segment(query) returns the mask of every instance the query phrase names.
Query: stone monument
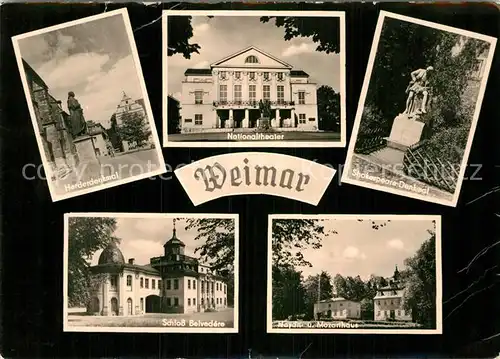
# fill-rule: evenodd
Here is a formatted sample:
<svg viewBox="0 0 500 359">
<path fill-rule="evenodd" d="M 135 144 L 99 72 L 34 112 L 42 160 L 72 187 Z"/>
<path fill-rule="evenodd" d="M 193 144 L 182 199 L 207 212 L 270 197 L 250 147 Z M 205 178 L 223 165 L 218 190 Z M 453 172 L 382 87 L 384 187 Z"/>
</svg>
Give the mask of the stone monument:
<svg viewBox="0 0 500 359">
<path fill-rule="evenodd" d="M 260 117 L 257 122 L 257 127 L 262 130 L 269 130 L 271 127 L 271 105 L 270 101 L 266 100 L 262 101 L 261 99 L 259 102 Z"/>
<path fill-rule="evenodd" d="M 80 163 L 99 163 L 96 153 L 94 143 L 92 137 L 88 133 L 87 124 L 84 117 L 82 108 L 75 96 L 74 92 L 70 91 L 68 94 L 67 106 L 69 111 L 69 118 L 70 130 L 74 140 L 73 140 L 79 157 Z"/>
<path fill-rule="evenodd" d="M 421 116 L 426 113 L 430 102 L 430 94 L 431 90 L 429 85 L 428 78 L 434 69 L 430 66 L 425 69 L 417 69 L 411 73 L 411 80 L 406 90 L 407 97 L 405 110 L 397 116 L 394 120 L 389 138 L 387 138 L 387 146 L 404 150 L 420 141 L 426 124 L 420 120 Z"/>
</svg>

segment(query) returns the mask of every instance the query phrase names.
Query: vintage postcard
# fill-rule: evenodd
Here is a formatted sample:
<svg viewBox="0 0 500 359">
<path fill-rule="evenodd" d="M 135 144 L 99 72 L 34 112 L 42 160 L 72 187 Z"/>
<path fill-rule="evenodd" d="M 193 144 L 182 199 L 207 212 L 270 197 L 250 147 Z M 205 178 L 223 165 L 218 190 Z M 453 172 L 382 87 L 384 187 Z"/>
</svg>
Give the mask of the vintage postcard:
<svg viewBox="0 0 500 359">
<path fill-rule="evenodd" d="M 65 215 L 64 268 L 64 322 L 63 327 L 65 332 L 144 332 L 167 333 L 238 333 L 238 257 L 239 249 L 238 216 L 231 214 L 156 214 L 134 213 L 70 213 Z"/>
<path fill-rule="evenodd" d="M 52 200 L 56 201 L 89 193 L 157 175 L 166 171 L 158 135 L 156 130 L 128 15 L 125 8 L 15 36 L 12 39 L 24 89 Z"/>
<path fill-rule="evenodd" d="M 491 37 L 421 20 L 382 11 L 377 25 L 342 178 L 342 182 L 444 205 L 456 206 L 460 191 L 495 49 L 496 39 Z"/>
<path fill-rule="evenodd" d="M 345 86 L 345 12 L 325 11 L 215 11 L 165 10 L 163 17 L 163 51 L 164 107 L 163 146 L 170 147 L 344 147 L 346 143 L 345 114 L 346 91 Z"/>
<path fill-rule="evenodd" d="M 442 334 L 441 216 L 428 215 L 270 215 L 268 234 L 268 279 L 267 332 L 289 334 Z"/>
</svg>

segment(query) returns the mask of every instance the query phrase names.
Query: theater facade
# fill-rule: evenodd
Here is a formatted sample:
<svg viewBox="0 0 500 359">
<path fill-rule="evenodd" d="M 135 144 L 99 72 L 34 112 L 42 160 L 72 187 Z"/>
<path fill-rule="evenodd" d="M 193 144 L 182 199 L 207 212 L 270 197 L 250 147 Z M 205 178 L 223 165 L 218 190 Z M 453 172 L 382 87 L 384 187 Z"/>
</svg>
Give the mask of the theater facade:
<svg viewBox="0 0 500 359">
<path fill-rule="evenodd" d="M 261 101 L 270 103 L 271 109 L 270 121 L 272 128 L 284 131 L 318 131 L 317 84 L 312 82 L 308 74 L 302 70 L 295 69 L 286 62 L 253 46 L 251 46 L 213 63 L 207 68 L 187 69 L 184 74 L 180 104 L 180 121 L 181 133 L 249 131 L 258 127 L 261 116 L 259 105 Z"/>
</svg>

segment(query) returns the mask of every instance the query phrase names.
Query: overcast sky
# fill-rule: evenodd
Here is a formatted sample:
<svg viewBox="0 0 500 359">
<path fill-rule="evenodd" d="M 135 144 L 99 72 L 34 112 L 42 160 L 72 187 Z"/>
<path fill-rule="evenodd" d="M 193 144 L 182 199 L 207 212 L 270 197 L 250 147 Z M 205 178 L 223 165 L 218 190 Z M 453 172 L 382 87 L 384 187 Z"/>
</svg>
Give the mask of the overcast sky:
<svg viewBox="0 0 500 359">
<path fill-rule="evenodd" d="M 122 218 L 117 218 L 117 229 L 114 235 L 121 239 L 119 247 L 126 261 L 130 258 L 135 258 L 135 264 L 144 265 L 149 264 L 150 258 L 164 255 L 164 250 L 163 245 L 172 238 L 173 230 L 173 222 L 172 218 Z M 184 219 L 176 220 L 176 236 L 186 245 L 185 250 L 185 254 L 199 259 L 199 255 L 194 253 L 195 249 L 201 246 L 205 243 L 205 239 L 194 240 L 197 234 L 197 230 L 185 231 L 186 223 Z M 92 265 L 97 265 L 102 249 L 93 254 Z"/>
<path fill-rule="evenodd" d="M 362 222 L 353 219 L 333 220 L 324 221 L 325 231 L 336 230 L 339 234 L 331 234 L 322 241 L 322 247 L 318 249 L 307 249 L 302 251 L 306 260 L 312 263 L 313 267 L 298 267 L 297 269 L 303 271 L 304 278 L 325 271 L 333 277 L 338 273 L 344 276 L 355 276 L 359 275 L 365 280 L 369 278 L 371 274 L 387 277 L 392 276 L 396 264 L 400 270 L 404 268 L 404 260 L 414 255 L 424 241 L 430 238 L 427 229 L 433 230 L 434 226 L 431 220 L 392 220 L 387 225 L 376 230 L 372 229 L 370 221 L 366 220 Z M 376 221 L 377 224 L 384 221 Z"/>
<path fill-rule="evenodd" d="M 73 91 L 84 110 L 85 119 L 101 123 L 107 127 L 110 119 L 121 99 L 124 91 L 135 100 L 143 97 L 122 14 L 113 16 L 61 29 L 19 40 L 21 55 L 24 59 L 41 77 L 49 88 L 49 93 L 57 99 L 62 101 L 63 108 L 67 111 L 67 95 L 69 91 Z"/>
<path fill-rule="evenodd" d="M 289 41 L 284 40 L 285 29 L 276 27 L 273 20 L 267 23 L 260 23 L 260 16 L 215 16 L 211 18 L 204 16 L 192 16 L 193 36 L 189 42 L 200 44 L 199 54 L 193 54 L 189 60 L 178 54 L 168 57 L 168 93 L 180 99 L 181 85 L 184 75 L 184 71 L 188 68 L 209 68 L 210 64 L 250 46 L 254 46 L 290 64 L 297 70 L 303 70 L 311 76 L 311 80 L 321 85 L 328 85 L 340 92 L 340 55 L 314 51 L 317 46 L 310 38 L 302 37 L 295 38 Z"/>
</svg>

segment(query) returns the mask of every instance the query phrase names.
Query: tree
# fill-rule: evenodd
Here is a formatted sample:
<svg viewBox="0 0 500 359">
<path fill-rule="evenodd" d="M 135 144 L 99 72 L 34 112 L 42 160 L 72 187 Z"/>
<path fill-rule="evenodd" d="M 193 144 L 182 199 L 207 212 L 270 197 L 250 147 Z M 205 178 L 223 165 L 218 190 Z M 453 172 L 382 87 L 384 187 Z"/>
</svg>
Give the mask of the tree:
<svg viewBox="0 0 500 359">
<path fill-rule="evenodd" d="M 320 129 L 330 131 L 340 131 L 340 93 L 336 93 L 332 87 L 324 85 L 317 89 L 318 116 L 320 121 Z"/>
<path fill-rule="evenodd" d="M 301 272 L 297 271 L 290 265 L 280 266 L 272 266 L 272 316 L 273 320 L 286 320 L 289 316 L 295 317 L 304 313 L 306 308 L 304 300 L 305 296 L 305 291 L 302 282 L 302 276 Z"/>
<path fill-rule="evenodd" d="M 167 125 L 168 134 L 172 134 L 179 133 L 180 131 L 180 114 L 179 101 L 175 99 L 170 96 L 168 96 L 168 112 L 167 116 L 168 126 Z"/>
<path fill-rule="evenodd" d="M 168 43 L 167 56 L 172 56 L 175 54 L 182 54 L 184 58 L 189 59 L 193 53 L 199 53 L 200 46 L 197 44 L 189 43 L 189 40 L 193 37 L 192 18 L 191 16 L 169 16 L 168 23 Z"/>
<path fill-rule="evenodd" d="M 274 219 L 272 222 L 272 261 L 273 265 L 280 266 L 290 265 L 295 266 L 307 266 L 312 267 L 312 264 L 306 260 L 300 250 L 310 247 L 317 249 L 321 248 L 321 239 L 329 234 L 324 232 L 323 220 L 305 219 Z"/>
<path fill-rule="evenodd" d="M 420 248 L 414 256 L 409 258 L 405 262 L 407 269 L 403 275 L 406 283 L 406 291 L 403 299 L 403 303 L 405 310 L 412 310 L 413 316 L 415 320 L 426 328 L 436 328 L 436 269 L 435 246 L 435 232 L 429 230 L 430 238 L 423 243 Z"/>
<path fill-rule="evenodd" d="M 274 19 L 276 27 L 283 27 L 285 31 L 284 39 L 287 41 L 297 37 L 307 37 L 317 44 L 316 51 L 321 51 L 327 53 L 340 53 L 340 22 L 339 18 L 325 17 L 271 17 L 263 16 L 261 18 L 261 22 L 266 23 Z"/>
<path fill-rule="evenodd" d="M 327 300 L 333 298 L 333 293 L 332 278 L 327 272 L 323 271 L 321 273 L 313 276 L 309 276 L 305 281 L 303 285 L 305 290 L 305 299 L 306 313 L 310 318 L 314 318 L 314 304 L 318 302 L 318 293 L 319 295 L 319 300 Z"/>
<path fill-rule="evenodd" d="M 207 219 L 187 219 L 186 230 L 196 230 L 197 234 L 194 240 L 197 241 L 204 240 L 205 243 L 195 249 L 195 253 L 199 253 L 201 259 L 206 262 L 223 277 L 227 285 L 227 292 L 228 301 L 231 306 L 234 302 L 234 272 L 235 250 L 235 222 L 233 219 L 215 218 L 209 218 Z"/>
<path fill-rule="evenodd" d="M 124 113 L 121 119 L 122 123 L 120 127 L 120 136 L 124 141 L 131 142 L 136 142 L 137 146 L 141 146 L 144 142 L 148 140 L 151 134 L 151 131 L 146 121 L 145 116 L 137 112 L 132 113 Z"/>
<path fill-rule="evenodd" d="M 334 277 L 334 284 L 337 295 L 345 299 L 353 301 L 360 301 L 367 296 L 366 288 L 364 283 L 360 276 L 352 277 L 349 276 L 344 278 L 342 275 L 338 274 Z"/>
<path fill-rule="evenodd" d="M 68 303 L 70 307 L 79 306 L 86 306 L 90 301 L 92 290 L 102 279 L 91 274 L 90 265 L 87 261 L 96 251 L 106 248 L 112 242 L 119 243 L 119 239 L 113 235 L 116 228 L 116 219 L 112 218 L 98 217 L 74 217 L 69 219 L 68 242 Z"/>
</svg>

